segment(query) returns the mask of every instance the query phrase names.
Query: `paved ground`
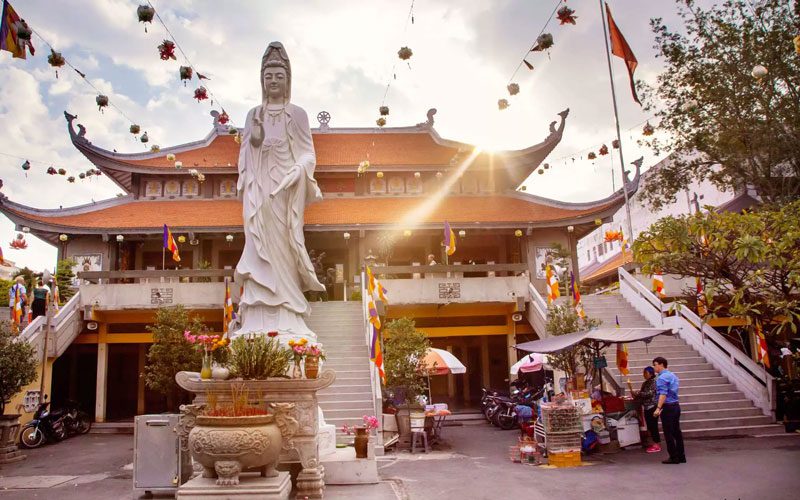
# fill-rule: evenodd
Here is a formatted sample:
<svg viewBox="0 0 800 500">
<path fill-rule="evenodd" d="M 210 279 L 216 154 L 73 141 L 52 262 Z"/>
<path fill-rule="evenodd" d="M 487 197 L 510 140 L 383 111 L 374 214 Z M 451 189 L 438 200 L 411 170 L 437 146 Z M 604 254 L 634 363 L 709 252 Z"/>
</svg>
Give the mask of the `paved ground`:
<svg viewBox="0 0 800 500">
<path fill-rule="evenodd" d="M 508 447 L 516 438 L 515 432 L 498 430 L 484 425 L 445 428 L 451 446 L 430 454 L 390 453 L 379 462 L 382 483 L 370 486 L 328 487 L 325 498 L 330 500 L 485 499 L 514 498 L 564 500 L 614 496 L 629 499 L 660 498 L 701 500 L 710 499 L 795 499 L 800 485 L 800 435 L 687 442 L 688 464 L 670 466 L 659 463 L 665 456 L 634 450 L 593 458 L 593 465 L 567 469 L 550 469 L 513 464 L 508 459 Z M 136 498 L 132 490 L 132 435 L 88 435 L 72 438 L 59 444 L 25 452 L 28 460 L 0 468 L 0 499 L 41 499 L 76 500 Z"/>
</svg>

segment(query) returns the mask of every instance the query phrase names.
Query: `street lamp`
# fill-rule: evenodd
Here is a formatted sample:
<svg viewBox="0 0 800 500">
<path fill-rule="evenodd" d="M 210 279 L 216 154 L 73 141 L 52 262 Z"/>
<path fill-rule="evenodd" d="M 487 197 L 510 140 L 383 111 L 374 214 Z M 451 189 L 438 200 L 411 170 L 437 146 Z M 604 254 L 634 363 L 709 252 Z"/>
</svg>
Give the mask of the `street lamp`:
<svg viewBox="0 0 800 500">
<path fill-rule="evenodd" d="M 459 230 L 458 234 L 460 238 L 464 238 L 466 235 L 466 231 L 464 229 L 460 229 L 462 230 Z"/>
<path fill-rule="evenodd" d="M 343 235 L 343 237 L 345 241 L 349 241 L 351 237 L 351 234 L 348 232 L 344 232 Z"/>
<path fill-rule="evenodd" d="M 119 244 L 120 243 L 124 242 L 124 235 L 120 234 L 116 236 L 116 240 Z"/>
</svg>

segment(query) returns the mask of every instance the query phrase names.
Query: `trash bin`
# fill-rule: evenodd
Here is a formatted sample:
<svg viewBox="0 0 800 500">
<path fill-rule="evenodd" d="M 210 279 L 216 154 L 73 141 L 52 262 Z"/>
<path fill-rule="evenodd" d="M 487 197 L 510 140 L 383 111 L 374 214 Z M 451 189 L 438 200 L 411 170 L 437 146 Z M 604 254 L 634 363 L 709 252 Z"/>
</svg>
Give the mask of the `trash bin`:
<svg viewBox="0 0 800 500">
<path fill-rule="evenodd" d="M 180 414 L 161 414 L 159 415 L 143 415 L 135 417 L 134 434 L 134 470 L 133 477 L 135 490 L 143 490 L 146 495 L 154 493 L 174 493 L 183 480 L 186 480 L 191 473 L 191 460 L 187 453 L 181 452 L 180 439 L 176 431 L 180 418 Z"/>
</svg>

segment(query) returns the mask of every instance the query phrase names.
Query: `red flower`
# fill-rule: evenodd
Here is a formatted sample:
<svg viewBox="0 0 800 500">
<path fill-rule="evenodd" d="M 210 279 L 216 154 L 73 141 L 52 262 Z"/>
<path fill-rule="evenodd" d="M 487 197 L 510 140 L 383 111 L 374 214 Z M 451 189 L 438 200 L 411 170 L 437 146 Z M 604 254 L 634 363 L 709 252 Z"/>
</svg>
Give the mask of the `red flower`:
<svg viewBox="0 0 800 500">
<path fill-rule="evenodd" d="M 278 332 L 276 331 L 269 331 L 267 334 L 269 338 L 273 338 L 278 336 Z"/>
</svg>

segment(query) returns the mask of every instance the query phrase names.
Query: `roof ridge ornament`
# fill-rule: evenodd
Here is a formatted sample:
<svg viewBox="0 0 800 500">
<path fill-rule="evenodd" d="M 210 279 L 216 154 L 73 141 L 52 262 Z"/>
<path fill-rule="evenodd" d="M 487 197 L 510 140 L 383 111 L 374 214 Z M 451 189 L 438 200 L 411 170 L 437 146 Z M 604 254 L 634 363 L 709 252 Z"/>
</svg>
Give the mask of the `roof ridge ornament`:
<svg viewBox="0 0 800 500">
<path fill-rule="evenodd" d="M 427 115 L 427 122 L 417 123 L 417 127 L 428 129 L 433 128 L 434 124 L 434 116 L 437 112 L 437 108 L 430 108 L 427 112 L 426 117 Z"/>
<path fill-rule="evenodd" d="M 64 110 L 64 116 L 68 123 L 68 129 L 73 141 L 80 142 L 87 144 L 92 144 L 85 137 L 86 132 L 86 128 L 81 124 L 77 124 L 79 131 L 76 133 L 73 126 L 73 121 L 79 117 L 77 115 L 73 115 Z"/>
<path fill-rule="evenodd" d="M 330 113 L 324 110 L 323 110 L 318 113 L 316 117 L 320 125 L 319 127 L 320 131 L 325 132 L 329 131 L 329 124 L 331 117 Z"/>
</svg>

